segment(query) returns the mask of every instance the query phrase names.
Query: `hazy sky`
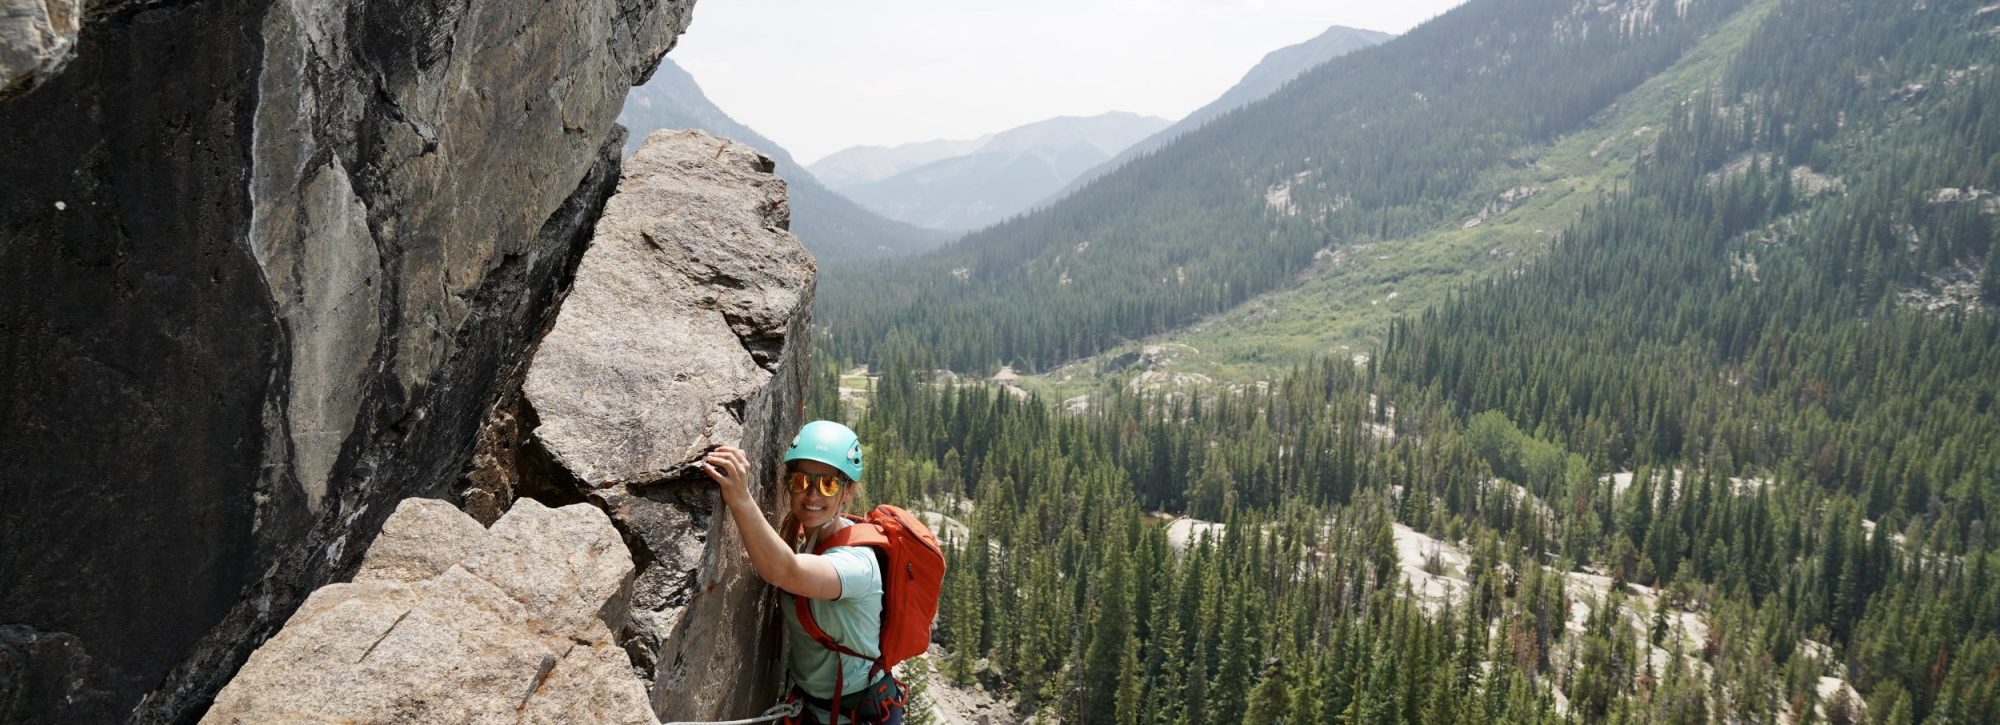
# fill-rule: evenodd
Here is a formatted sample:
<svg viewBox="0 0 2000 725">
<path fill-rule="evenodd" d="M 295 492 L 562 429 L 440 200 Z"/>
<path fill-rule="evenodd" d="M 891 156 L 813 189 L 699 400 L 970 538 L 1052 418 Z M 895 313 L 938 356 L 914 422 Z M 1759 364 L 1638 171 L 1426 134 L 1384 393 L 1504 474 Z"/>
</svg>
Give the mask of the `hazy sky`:
<svg viewBox="0 0 2000 725">
<path fill-rule="evenodd" d="M 700 0 L 692 25 L 670 56 L 693 75 L 713 101 L 731 116 L 778 142 L 805 164 L 852 145 L 888 145 L 939 138 L 967 138 L 1058 115 L 1092 115 L 1116 109 L 1177 119 L 1227 90 L 1266 52 L 1311 38 L 1335 24 L 1399 34 L 1463 1 L 1459 0 Z"/>
</svg>

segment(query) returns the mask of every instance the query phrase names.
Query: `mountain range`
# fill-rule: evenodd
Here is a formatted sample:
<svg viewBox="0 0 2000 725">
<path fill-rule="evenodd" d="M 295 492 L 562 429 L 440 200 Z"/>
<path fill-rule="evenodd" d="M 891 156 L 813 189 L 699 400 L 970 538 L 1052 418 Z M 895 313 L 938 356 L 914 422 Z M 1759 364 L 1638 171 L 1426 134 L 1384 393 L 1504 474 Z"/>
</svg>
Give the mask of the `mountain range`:
<svg viewBox="0 0 2000 725">
<path fill-rule="evenodd" d="M 828 189 L 781 146 L 730 117 L 707 98 L 694 78 L 670 59 L 663 59 L 650 81 L 631 90 L 617 120 L 630 131 L 625 153 L 632 154 L 652 130 L 697 128 L 749 145 L 775 160 L 776 173 L 787 181 L 792 211 L 792 230 L 822 263 L 864 259 L 915 252 L 930 248 L 949 240 L 950 234 L 884 218 Z"/>
<path fill-rule="evenodd" d="M 855 146 L 840 150 L 808 165 L 809 170 L 830 188 L 837 190 L 881 180 L 938 160 L 974 153 L 992 139 L 994 134 L 989 133 L 970 139 L 939 139 L 888 146 Z"/>
<path fill-rule="evenodd" d="M 1058 117 L 1025 125 L 991 135 L 969 152 L 928 160 L 884 177 L 838 188 L 840 192 L 888 218 L 935 229 L 965 231 L 987 226 L 1026 210 L 1085 171 L 1104 162 L 1137 141 L 1168 126 L 1168 120 L 1125 112 L 1114 112 L 1086 117 Z M 847 178 L 865 178 L 845 170 L 862 168 L 889 169 L 947 149 L 963 148 L 975 142 L 936 141 L 873 152 L 857 149 L 840 152 L 815 165 L 833 170 Z"/>
</svg>

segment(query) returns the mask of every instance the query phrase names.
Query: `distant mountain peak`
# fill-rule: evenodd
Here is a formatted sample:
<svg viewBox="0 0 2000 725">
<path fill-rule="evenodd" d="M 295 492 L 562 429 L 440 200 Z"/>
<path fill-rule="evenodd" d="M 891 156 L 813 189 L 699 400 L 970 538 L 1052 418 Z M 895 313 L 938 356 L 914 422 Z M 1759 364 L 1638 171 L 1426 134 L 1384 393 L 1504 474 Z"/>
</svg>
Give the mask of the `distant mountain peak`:
<svg viewBox="0 0 2000 725">
<path fill-rule="evenodd" d="M 838 190 L 887 178 L 937 160 L 972 153 L 992 139 L 994 135 L 989 133 L 972 139 L 942 139 L 905 143 L 892 146 L 866 145 L 843 149 L 810 164 L 807 168 L 831 188 Z"/>
<path fill-rule="evenodd" d="M 815 164 L 812 168 L 850 179 L 865 179 L 894 163 L 896 171 L 839 187 L 844 195 L 889 218 L 930 228 L 955 231 L 981 228 L 1022 212 L 1081 173 L 1169 124 L 1168 120 L 1119 110 L 1088 116 L 1058 116 L 983 136 L 975 147 L 965 148 L 967 142 L 933 141 L 876 150 L 864 147 L 843 150 Z M 913 164 L 922 154 L 959 149 Z"/>
<path fill-rule="evenodd" d="M 823 262 L 874 257 L 910 252 L 933 247 L 947 240 L 945 234 L 880 217 L 827 188 L 781 146 L 730 117 L 707 98 L 692 75 L 669 59 L 663 59 L 652 77 L 645 85 L 632 89 L 617 120 L 630 130 L 626 152 L 633 153 L 651 130 L 697 128 L 755 148 L 776 161 L 776 172 L 788 182 L 792 211 L 792 231 Z"/>
</svg>

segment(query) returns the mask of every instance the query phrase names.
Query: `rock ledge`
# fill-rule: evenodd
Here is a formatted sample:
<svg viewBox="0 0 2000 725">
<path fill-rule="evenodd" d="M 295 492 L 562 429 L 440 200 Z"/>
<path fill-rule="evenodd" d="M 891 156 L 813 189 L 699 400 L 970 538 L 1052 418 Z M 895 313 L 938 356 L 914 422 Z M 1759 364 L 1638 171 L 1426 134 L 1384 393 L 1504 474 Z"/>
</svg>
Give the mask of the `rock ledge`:
<svg viewBox="0 0 2000 725">
<path fill-rule="evenodd" d="M 530 499 L 520 500 L 488 531 L 446 502 L 410 498 L 398 505 L 352 581 L 324 586 L 312 594 L 277 635 L 260 647 L 219 695 L 203 723 L 244 723 L 285 721 L 523 723 L 560 722 L 655 723 L 644 681 L 634 675 L 625 652 L 613 639 L 630 598 L 633 562 L 607 515 L 584 503 L 552 510 Z"/>
</svg>

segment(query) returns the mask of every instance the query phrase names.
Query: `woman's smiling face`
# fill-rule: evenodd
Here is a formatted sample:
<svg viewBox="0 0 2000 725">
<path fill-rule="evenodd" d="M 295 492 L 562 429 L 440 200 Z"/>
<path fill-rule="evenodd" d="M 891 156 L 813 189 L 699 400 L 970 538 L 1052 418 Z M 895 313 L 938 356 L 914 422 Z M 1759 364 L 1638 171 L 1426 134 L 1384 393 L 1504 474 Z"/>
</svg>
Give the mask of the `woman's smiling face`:
<svg viewBox="0 0 2000 725">
<path fill-rule="evenodd" d="M 787 491 L 791 497 L 791 508 L 793 516 L 805 529 L 810 530 L 825 524 L 838 515 L 853 496 L 852 483 L 846 483 L 841 486 L 838 494 L 831 498 L 823 496 L 817 485 L 807 485 L 804 491 Z M 832 466 L 815 461 L 798 460 L 788 464 L 787 474 L 796 472 L 814 476 L 831 475 L 839 478 L 840 472 Z"/>
</svg>

